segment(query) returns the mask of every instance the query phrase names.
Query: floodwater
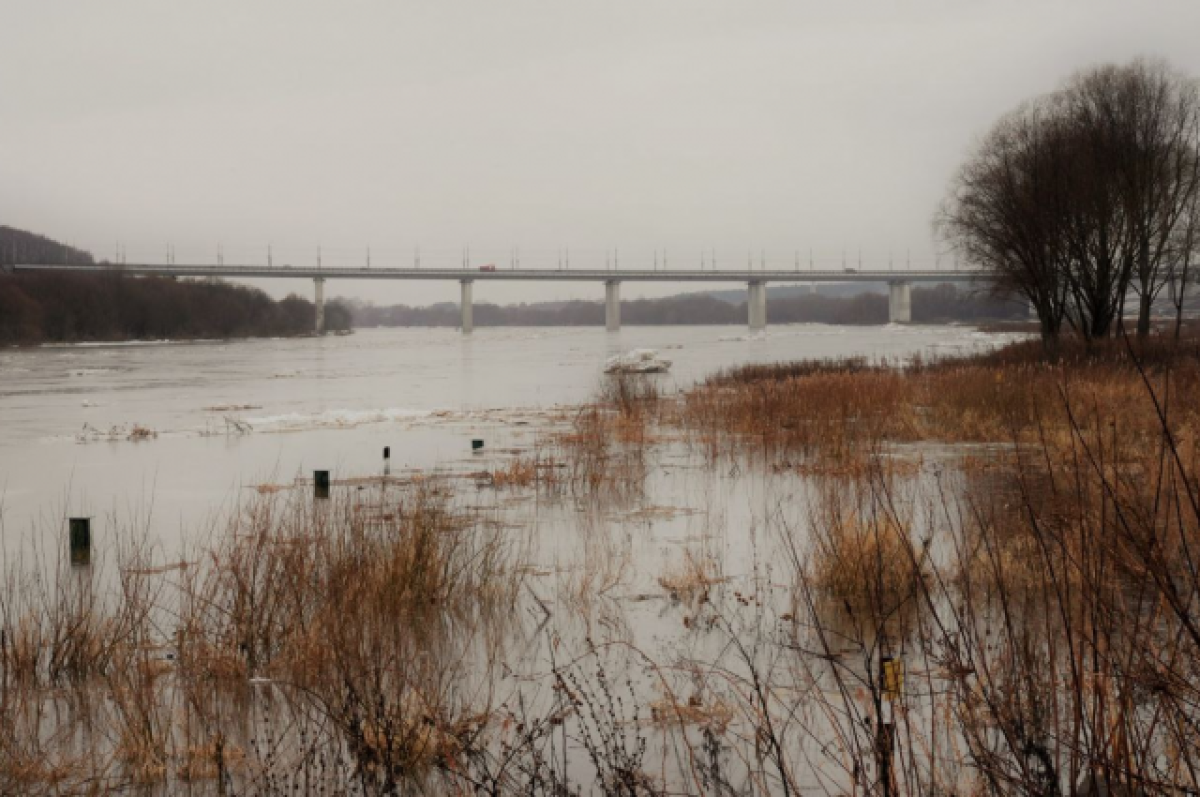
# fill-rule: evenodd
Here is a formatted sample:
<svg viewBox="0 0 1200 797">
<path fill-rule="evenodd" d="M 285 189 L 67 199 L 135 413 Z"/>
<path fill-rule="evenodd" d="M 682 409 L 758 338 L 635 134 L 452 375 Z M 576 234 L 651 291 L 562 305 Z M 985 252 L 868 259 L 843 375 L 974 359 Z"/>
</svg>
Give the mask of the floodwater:
<svg viewBox="0 0 1200 797">
<path fill-rule="evenodd" d="M 681 388 L 720 369 L 745 363 L 855 356 L 901 361 L 914 355 L 947 356 L 997 344 L 1002 338 L 967 327 L 846 327 L 804 324 L 775 326 L 756 336 L 736 327 L 631 327 L 612 334 L 596 328 L 483 328 L 466 338 L 450 329 L 367 329 L 345 337 L 52 347 L 0 350 L 0 534 L 7 549 L 61 526 L 64 516 L 94 515 L 100 524 L 137 524 L 165 549 L 236 502 L 246 487 L 269 482 L 288 482 L 317 468 L 356 477 L 381 472 L 383 447 L 390 447 L 392 471 L 472 463 L 472 467 L 488 466 L 497 448 L 530 443 L 540 420 L 557 409 L 587 401 L 600 386 L 605 358 L 635 348 L 652 348 L 674 363 L 670 373 L 660 380 L 664 389 Z M 470 454 L 470 439 L 485 440 L 483 454 Z"/>
<path fill-rule="evenodd" d="M 730 639 L 759 640 L 772 633 L 754 606 L 770 606 L 778 619 L 789 600 L 787 564 L 776 545 L 778 532 L 803 525 L 811 484 L 764 468 L 717 467 L 682 440 L 645 447 L 645 471 L 633 493 L 595 502 L 494 488 L 474 474 L 499 469 L 550 432 L 567 428 L 575 407 L 597 395 L 607 357 L 636 348 L 654 349 L 673 363 L 670 373 L 656 378 L 662 392 L 683 389 L 717 370 L 747 363 L 859 356 L 894 362 L 967 353 L 1010 340 L 966 327 L 848 327 L 788 324 L 755 336 L 733 327 L 643 327 L 610 334 L 598 329 L 480 329 L 466 340 L 453 330 L 409 329 L 364 330 L 350 336 L 302 339 L 64 347 L 0 351 L 0 556 L 29 568 L 54 557 L 21 555 L 62 551 L 66 516 L 93 515 L 97 558 L 111 563 L 114 534 L 147 535 L 157 564 L 172 564 L 188 553 L 186 543 L 215 528 L 259 485 L 293 485 L 316 469 L 332 470 L 339 495 L 370 504 L 370 488 L 347 486 L 344 480 L 383 472 L 382 448 L 391 448 L 391 474 L 437 471 L 449 475 L 457 506 L 481 513 L 521 542 L 522 607 L 504 645 L 499 677 L 484 654 L 464 670 L 515 705 L 549 713 L 555 661 L 611 643 L 633 652 L 618 670 L 645 722 L 664 687 L 642 664 L 647 660 L 675 670 L 684 685 L 701 669 L 730 667 Z M 671 592 L 671 577 L 690 561 L 712 566 L 706 575 L 746 609 L 753 626 L 713 626 L 727 619 Z M 813 762 L 798 779 L 805 793 L 825 793 L 846 777 L 823 747 L 834 733 L 820 717 L 806 719 L 811 734 L 798 742 Z M 585 783 L 593 776 L 575 741 L 569 777 Z"/>
</svg>

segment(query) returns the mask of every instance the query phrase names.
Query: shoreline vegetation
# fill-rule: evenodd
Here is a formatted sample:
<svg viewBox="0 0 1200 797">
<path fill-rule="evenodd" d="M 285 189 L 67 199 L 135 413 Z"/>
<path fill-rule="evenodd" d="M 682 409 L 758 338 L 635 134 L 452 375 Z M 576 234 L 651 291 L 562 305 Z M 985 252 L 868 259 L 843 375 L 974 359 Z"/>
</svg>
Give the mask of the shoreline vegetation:
<svg viewBox="0 0 1200 797">
<path fill-rule="evenodd" d="M 73 571 L 54 545 L 41 552 L 50 573 L 9 561 L 0 584 L 0 793 L 351 794 L 561 794 L 1168 795 L 1200 790 L 1200 406 L 1200 337 L 1191 329 L 1141 340 L 1063 341 L 1053 362 L 1035 340 L 968 357 L 890 367 L 849 360 L 746 366 L 725 371 L 680 394 L 664 394 L 653 376 L 610 378 L 596 399 L 494 469 L 455 476 L 410 473 L 336 481 L 329 501 L 313 501 L 310 483 L 264 486 L 176 564 L 155 561 L 152 548 L 130 531 L 102 563 Z M 647 586 L 632 563 L 638 529 L 612 524 L 613 512 L 657 513 L 653 482 L 668 452 L 731 490 L 774 483 L 787 495 L 743 530 L 705 526 Z M 566 513 L 582 547 L 577 559 L 550 567 L 539 557 L 533 526 L 481 504 L 480 491 Z M 734 574 L 713 534 L 746 542 L 762 565 Z M 661 624 L 652 645 L 628 617 L 647 600 L 657 602 Z"/>
</svg>

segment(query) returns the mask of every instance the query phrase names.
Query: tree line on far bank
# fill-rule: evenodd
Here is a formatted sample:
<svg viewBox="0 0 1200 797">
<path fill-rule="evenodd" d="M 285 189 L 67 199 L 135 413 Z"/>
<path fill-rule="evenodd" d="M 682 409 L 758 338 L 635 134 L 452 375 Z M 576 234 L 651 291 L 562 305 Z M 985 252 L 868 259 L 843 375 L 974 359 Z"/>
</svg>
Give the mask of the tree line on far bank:
<svg viewBox="0 0 1200 797">
<path fill-rule="evenodd" d="M 1200 253 L 1200 85 L 1162 62 L 1138 60 L 1126 65 L 1103 65 L 1079 73 L 1060 90 L 1024 103 L 997 123 L 959 172 L 937 222 L 943 235 L 969 262 L 997 273 L 996 290 L 1025 297 L 1037 312 L 1047 350 L 1053 352 L 1064 326 L 1089 342 L 1122 331 L 1128 303 L 1136 304 L 1138 338 L 1149 335 L 1154 304 L 1166 296 L 1174 308 L 1176 338 L 1182 325 L 1186 287 L 1195 280 L 1192 264 Z"/>
<path fill-rule="evenodd" d="M 312 301 L 293 295 L 277 301 L 257 289 L 216 281 L 124 276 L 119 274 L 93 274 L 18 273 L 0 275 L 0 344 L 30 344 L 57 342 L 225 338 L 302 335 L 314 331 L 316 310 Z M 349 329 L 349 312 L 336 303 L 326 303 L 326 329 L 333 331 Z"/>
<path fill-rule="evenodd" d="M 817 294 L 768 299 L 769 323 L 823 323 L 847 325 L 872 325 L 888 323 L 888 297 L 882 294 L 866 293 L 850 297 L 834 297 Z M 628 300 L 621 303 L 621 321 L 628 325 L 736 325 L 747 323 L 746 303 L 730 303 L 708 295 L 696 294 L 665 298 Z M 917 287 L 912 290 L 912 320 L 916 323 L 966 322 L 1025 318 L 1026 312 L 1022 303 L 963 291 L 948 283 L 927 288 Z M 605 310 L 602 301 L 578 301 L 506 305 L 475 303 L 473 314 L 476 326 L 603 326 Z M 355 327 L 396 326 L 459 326 L 460 310 L 454 303 L 412 308 L 406 305 L 380 306 L 347 299 Z"/>
<path fill-rule="evenodd" d="M 89 253 L 22 230 L 0 226 L 0 346 L 59 342 L 223 338 L 303 335 L 315 330 L 315 306 L 311 301 L 294 295 L 277 301 L 258 289 L 211 280 L 127 276 L 118 272 L 83 274 L 44 272 L 7 273 L 2 269 L 14 263 L 92 264 L 94 260 Z M 325 326 L 330 332 L 350 329 L 350 313 L 338 303 L 326 303 Z"/>
</svg>

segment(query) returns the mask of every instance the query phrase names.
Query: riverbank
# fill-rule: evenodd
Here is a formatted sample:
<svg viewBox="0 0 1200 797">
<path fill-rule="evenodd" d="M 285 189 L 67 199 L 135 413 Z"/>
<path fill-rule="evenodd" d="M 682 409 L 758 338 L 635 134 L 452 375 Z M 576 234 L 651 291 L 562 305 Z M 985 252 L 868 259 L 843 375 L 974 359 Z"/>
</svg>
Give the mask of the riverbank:
<svg viewBox="0 0 1200 797">
<path fill-rule="evenodd" d="M 1159 339 L 1139 349 L 1117 341 L 1046 364 L 1034 342 L 949 361 L 890 367 L 860 359 L 733 367 L 675 393 L 654 377 L 607 381 L 595 398 L 532 428 L 524 441 L 475 464 L 335 477 L 330 500 L 313 499 L 308 479 L 260 484 L 209 537 L 169 562 L 156 558 L 132 529 L 88 572 L 62 567 L 59 580 L 41 583 L 9 575 L 0 594 L 0 620 L 11 633 L 4 660 L 1 785 L 32 793 L 81 784 L 183 784 L 208 792 L 330 787 L 371 794 L 417 785 L 440 792 L 539 793 L 567 786 L 603 793 L 814 793 L 882 790 L 885 780 L 899 793 L 1047 793 L 1092 777 L 1154 791 L 1195 789 L 1197 676 L 1197 449 L 1200 349 Z M 45 728 L 46 704 L 77 707 Z M 81 743 L 72 729 L 85 718 L 97 732 Z"/>
</svg>

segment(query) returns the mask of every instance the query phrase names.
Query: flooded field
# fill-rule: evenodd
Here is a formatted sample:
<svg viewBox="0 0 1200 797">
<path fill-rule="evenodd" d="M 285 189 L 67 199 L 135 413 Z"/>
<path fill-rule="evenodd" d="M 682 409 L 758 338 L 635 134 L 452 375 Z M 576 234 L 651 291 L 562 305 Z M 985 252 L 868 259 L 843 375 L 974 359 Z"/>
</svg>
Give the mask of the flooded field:
<svg viewBox="0 0 1200 797">
<path fill-rule="evenodd" d="M 715 329 L 626 330 L 618 340 L 593 331 L 485 331 L 471 342 L 428 331 L 377 331 L 343 339 L 4 353 L 4 411 L 31 424 L 4 432 L 5 562 L 0 618 L 4 631 L 0 791 L 55 794 L 107 789 L 150 794 L 1059 794 L 1083 782 L 1134 785 L 1145 793 L 1187 793 L 1197 759 L 1195 606 L 1194 408 L 1160 420 L 1140 379 L 1113 366 L 1054 369 L 1014 361 L 925 367 L 914 357 L 985 352 L 1003 341 L 968 329 L 783 327 L 758 340 Z M 605 356 L 633 347 L 653 347 L 675 362 L 671 375 L 615 379 L 599 375 Z M 67 562 L 65 515 L 95 514 L 91 564 L 74 568 Z M 910 364 L 908 369 L 872 369 L 863 360 L 780 368 L 755 363 L 860 356 Z M 1192 366 L 1170 377 L 1169 389 L 1189 395 L 1199 376 Z M 332 470 L 329 498 L 315 498 L 314 469 Z"/>
</svg>

